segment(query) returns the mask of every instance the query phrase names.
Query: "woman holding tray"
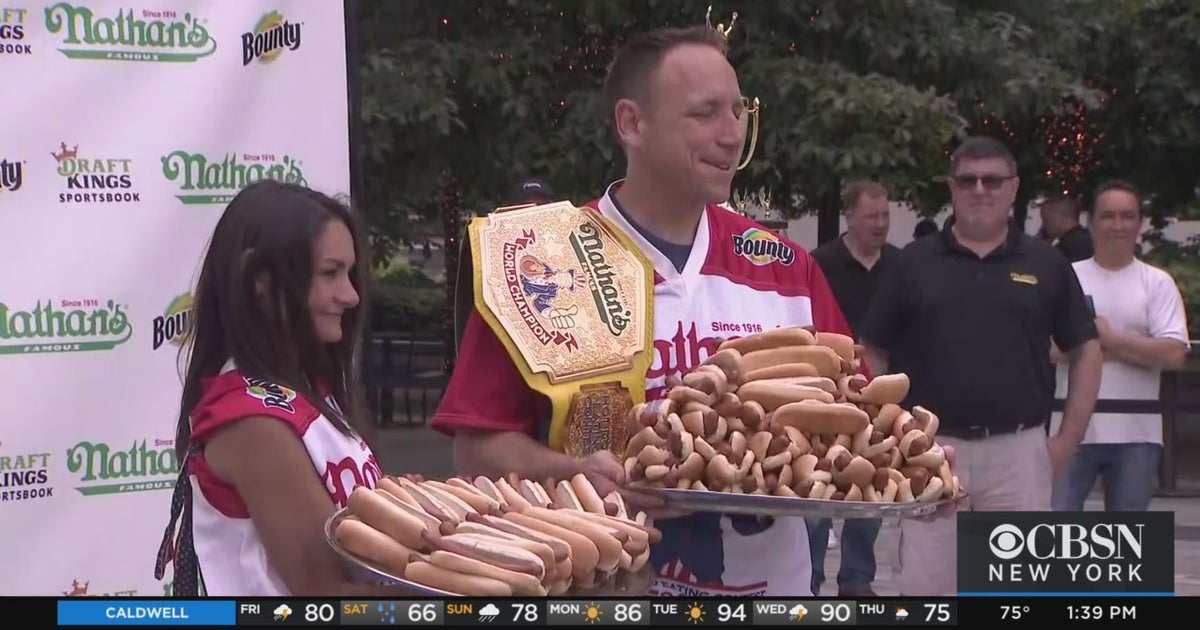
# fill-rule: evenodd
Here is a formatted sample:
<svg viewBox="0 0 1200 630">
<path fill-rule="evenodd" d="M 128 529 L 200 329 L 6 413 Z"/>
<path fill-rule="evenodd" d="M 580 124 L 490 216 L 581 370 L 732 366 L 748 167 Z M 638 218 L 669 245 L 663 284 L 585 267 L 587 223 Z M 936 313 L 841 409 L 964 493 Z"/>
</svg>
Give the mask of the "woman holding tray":
<svg viewBox="0 0 1200 630">
<path fill-rule="evenodd" d="M 363 330 L 361 292 L 366 273 L 365 236 L 356 213 L 323 194 L 298 186 L 265 181 L 250 185 L 233 199 L 216 225 L 195 291 L 187 353 L 187 364 L 175 444 L 181 464 L 167 528 L 154 572 L 161 580 L 167 563 L 174 561 L 173 595 L 260 596 L 394 596 L 407 594 L 401 589 L 354 583 L 325 539 L 324 523 L 358 486 L 374 487 L 382 475 L 377 461 L 355 423 L 365 417 L 356 357 Z"/>
</svg>

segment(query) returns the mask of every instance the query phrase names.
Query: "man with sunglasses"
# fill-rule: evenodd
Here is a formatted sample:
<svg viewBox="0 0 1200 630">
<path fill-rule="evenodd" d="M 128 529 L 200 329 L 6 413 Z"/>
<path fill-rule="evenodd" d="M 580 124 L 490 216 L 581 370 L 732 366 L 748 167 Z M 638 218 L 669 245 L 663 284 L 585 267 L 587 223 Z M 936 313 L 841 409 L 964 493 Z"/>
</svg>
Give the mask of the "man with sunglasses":
<svg viewBox="0 0 1200 630">
<path fill-rule="evenodd" d="M 903 250 L 877 294 L 861 333 L 872 373 L 884 373 L 888 354 L 901 354 L 912 385 L 904 407 L 923 406 L 940 416 L 939 442 L 956 447 L 959 475 L 969 495 L 970 509 L 1002 511 L 1050 511 L 1054 476 L 1061 471 L 1086 433 L 1099 388 L 1102 361 L 1097 329 L 1071 265 L 1055 248 L 1024 233 L 1009 216 L 1019 185 L 1015 160 L 1005 145 L 991 138 L 977 137 L 966 139 L 951 157 L 950 189 L 954 213 L 938 236 L 918 240 Z M 943 596 L 956 594 L 956 518 L 930 522 L 901 521 L 900 575 L 897 581 L 905 596 Z M 1069 357 L 1070 386 L 1059 432 L 1047 438 L 1044 426 L 1052 412 L 1056 378 L 1046 357 L 1052 341 Z"/>
</svg>

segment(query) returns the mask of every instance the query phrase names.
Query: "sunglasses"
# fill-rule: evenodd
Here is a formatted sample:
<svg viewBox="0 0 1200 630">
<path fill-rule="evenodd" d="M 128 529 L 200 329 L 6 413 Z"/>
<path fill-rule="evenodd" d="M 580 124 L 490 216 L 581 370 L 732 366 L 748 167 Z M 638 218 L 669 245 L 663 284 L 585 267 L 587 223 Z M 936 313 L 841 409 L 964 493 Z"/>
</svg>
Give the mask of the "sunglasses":
<svg viewBox="0 0 1200 630">
<path fill-rule="evenodd" d="M 971 175 L 953 175 L 951 179 L 955 187 L 964 190 L 974 190 L 977 184 L 982 184 L 983 188 L 987 190 L 994 191 L 1000 189 L 1004 183 L 1014 178 L 1014 176 L 985 175 L 981 176 Z"/>
</svg>

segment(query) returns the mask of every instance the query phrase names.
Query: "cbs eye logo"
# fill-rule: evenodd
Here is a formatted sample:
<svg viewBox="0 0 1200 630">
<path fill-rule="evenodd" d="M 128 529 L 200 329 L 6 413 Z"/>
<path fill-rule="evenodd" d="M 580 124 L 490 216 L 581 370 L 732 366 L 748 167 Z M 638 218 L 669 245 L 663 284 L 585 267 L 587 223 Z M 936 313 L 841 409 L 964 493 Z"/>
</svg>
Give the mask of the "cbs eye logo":
<svg viewBox="0 0 1200 630">
<path fill-rule="evenodd" d="M 988 544 L 993 555 L 1002 560 L 1012 560 L 1021 554 L 1025 546 L 1024 532 L 1014 525 L 1010 524 L 1002 524 L 995 527 L 990 533 Z"/>
</svg>

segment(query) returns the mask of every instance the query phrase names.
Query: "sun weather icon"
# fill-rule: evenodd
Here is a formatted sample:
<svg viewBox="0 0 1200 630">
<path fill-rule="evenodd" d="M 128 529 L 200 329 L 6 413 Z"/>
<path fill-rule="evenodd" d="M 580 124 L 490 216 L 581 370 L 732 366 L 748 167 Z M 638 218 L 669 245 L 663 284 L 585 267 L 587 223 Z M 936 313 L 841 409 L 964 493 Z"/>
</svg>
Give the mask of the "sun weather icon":
<svg viewBox="0 0 1200 630">
<path fill-rule="evenodd" d="M 593 603 L 589 603 L 585 610 L 585 622 L 591 624 L 599 623 L 602 613 L 602 612 L 597 605 Z"/>
<path fill-rule="evenodd" d="M 692 601 L 687 613 L 687 618 L 688 622 L 696 624 L 700 623 L 704 621 L 704 611 L 702 605 Z"/>
</svg>

